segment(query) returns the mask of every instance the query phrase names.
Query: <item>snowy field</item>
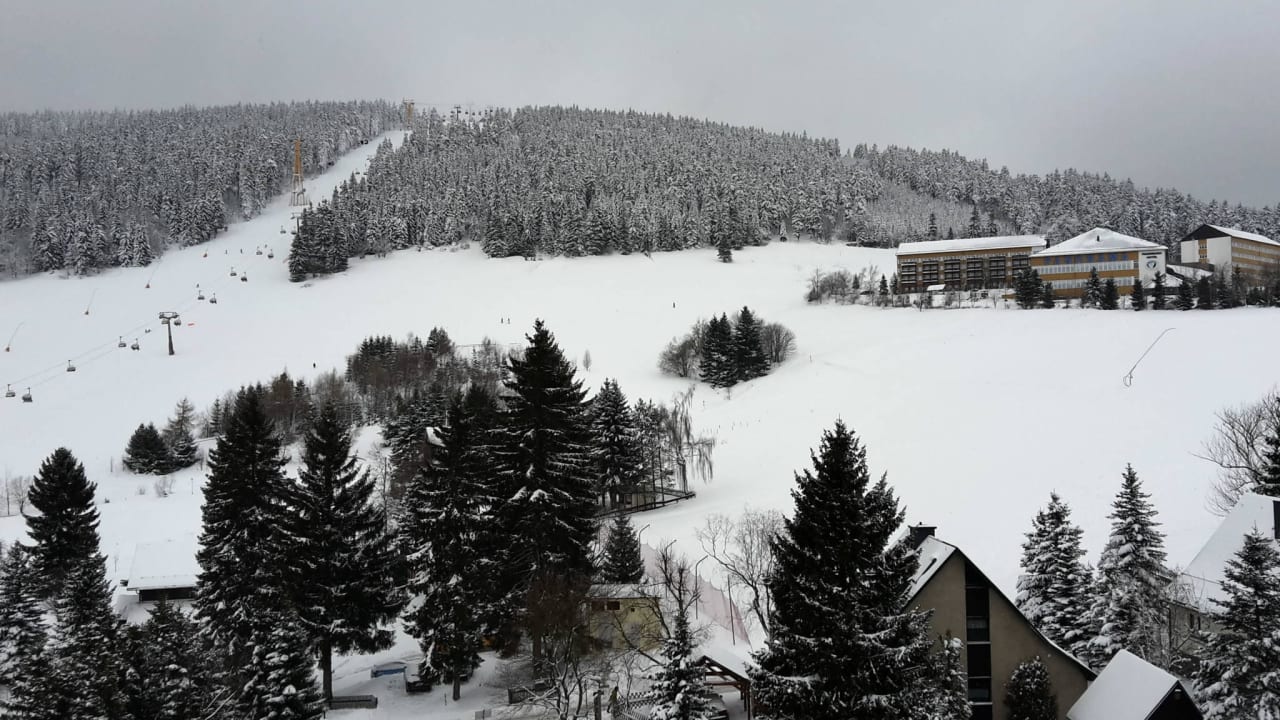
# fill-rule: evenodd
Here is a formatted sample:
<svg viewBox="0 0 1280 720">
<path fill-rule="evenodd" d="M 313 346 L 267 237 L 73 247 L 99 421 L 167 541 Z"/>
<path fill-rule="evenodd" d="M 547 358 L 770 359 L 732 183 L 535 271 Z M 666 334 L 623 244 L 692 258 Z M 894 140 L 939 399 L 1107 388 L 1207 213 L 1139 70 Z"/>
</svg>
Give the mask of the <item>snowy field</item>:
<svg viewBox="0 0 1280 720">
<path fill-rule="evenodd" d="M 715 477 L 690 501 L 636 518 L 649 546 L 670 538 L 695 559 L 702 556 L 693 533 L 708 513 L 736 513 L 746 505 L 789 509 L 793 471 L 805 467 L 823 429 L 840 416 L 865 440 L 874 473 L 887 472 L 912 522 L 937 525 L 939 537 L 959 545 L 1009 593 L 1014 588 L 1022 534 L 1055 488 L 1072 505 L 1094 562 L 1105 539 L 1108 508 L 1126 462 L 1132 462 L 1156 500 L 1173 564 L 1187 563 L 1216 525 L 1204 502 L 1214 469 L 1191 454 L 1211 432 L 1216 409 L 1260 398 L 1277 383 L 1280 312 L 1255 309 L 1202 312 L 1017 311 L 992 308 L 930 311 L 805 304 L 805 283 L 815 268 L 858 270 L 871 263 L 892 272 L 892 251 L 781 242 L 737 253 L 732 265 L 716 262 L 714 249 L 659 255 L 537 261 L 485 259 L 478 250 L 403 252 L 391 258 L 354 261 L 349 272 L 302 285 L 287 282 L 288 209 L 280 201 L 260 218 L 239 224 L 206 245 L 167 253 L 151 268 L 117 269 L 89 278 L 36 277 L 0 284 L 0 341 L 21 323 L 9 353 L 0 352 L 0 384 L 10 383 L 19 395 L 30 385 L 35 402 L 0 399 L 0 473 L 30 475 L 56 446 L 69 446 L 97 484 L 109 573 L 124 576 L 135 544 L 199 530 L 199 472 L 184 473 L 170 498 L 154 498 L 151 479 L 122 472 L 118 458 L 138 422 L 164 422 L 178 398 L 188 396 L 201 409 L 229 389 L 282 371 L 305 378 L 334 367 L 368 334 L 426 335 L 432 326 L 444 326 L 457 343 L 519 342 L 535 318 L 544 318 L 571 358 L 591 352 L 590 386 L 615 376 L 628 396 L 667 400 L 688 383 L 658 374 L 655 357 L 666 342 L 700 318 L 749 306 L 768 321 L 780 321 L 797 333 L 797 356 L 770 375 L 723 393 L 699 386 L 694 403 L 694 423 L 716 435 Z M 369 143 L 308 184 L 312 198 L 327 197 L 334 184 L 364 164 L 377 143 Z M 158 311 L 180 311 L 184 325 L 173 332 L 177 355 L 168 357 Z M 1157 335 L 1172 326 L 1125 388 L 1121 378 Z M 22 518 L 0 518 L 0 540 L 22 534 Z M 139 352 L 117 348 L 117 337 L 142 344 Z M 360 690 L 355 671 L 338 688 Z M 219 303 L 199 302 L 196 285 Z M 270 247 L 275 259 L 254 252 Z"/>
</svg>

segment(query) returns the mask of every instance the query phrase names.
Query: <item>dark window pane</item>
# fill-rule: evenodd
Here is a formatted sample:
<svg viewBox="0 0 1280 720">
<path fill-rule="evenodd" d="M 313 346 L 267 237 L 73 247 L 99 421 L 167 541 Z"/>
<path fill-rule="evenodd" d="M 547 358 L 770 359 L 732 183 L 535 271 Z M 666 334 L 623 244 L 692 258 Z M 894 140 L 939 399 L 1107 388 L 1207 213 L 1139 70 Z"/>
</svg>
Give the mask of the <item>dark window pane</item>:
<svg viewBox="0 0 1280 720">
<path fill-rule="evenodd" d="M 967 673 L 972 678 L 991 677 L 991 654 L 989 645 L 981 644 L 979 645 L 967 645 L 968 658 Z"/>
<path fill-rule="evenodd" d="M 971 707 L 971 720 L 992 720 L 993 716 L 993 710 L 991 705 L 976 705 Z"/>
<path fill-rule="evenodd" d="M 985 587 L 973 587 L 965 589 L 966 617 L 985 617 L 989 616 L 989 608 L 988 589 Z"/>
<path fill-rule="evenodd" d="M 989 622 L 988 618 L 982 617 L 977 618 L 973 617 L 966 618 L 966 639 L 970 642 L 976 642 L 989 641 L 990 637 Z"/>
<path fill-rule="evenodd" d="M 989 678 L 976 679 L 975 677 L 968 680 L 968 699 L 972 702 L 991 702 L 991 683 Z"/>
</svg>

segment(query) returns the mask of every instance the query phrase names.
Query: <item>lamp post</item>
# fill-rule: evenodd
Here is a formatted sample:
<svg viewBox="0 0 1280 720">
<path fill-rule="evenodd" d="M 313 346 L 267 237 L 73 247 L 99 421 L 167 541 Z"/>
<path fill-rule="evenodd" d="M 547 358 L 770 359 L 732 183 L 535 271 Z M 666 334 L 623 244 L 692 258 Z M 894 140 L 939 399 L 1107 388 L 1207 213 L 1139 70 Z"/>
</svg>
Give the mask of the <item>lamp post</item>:
<svg viewBox="0 0 1280 720">
<path fill-rule="evenodd" d="M 169 311 L 165 311 L 158 314 L 161 324 L 166 326 L 168 337 L 168 354 L 171 356 L 175 354 L 172 333 L 172 328 L 174 324 L 180 323 L 180 318 L 178 312 Z"/>
</svg>

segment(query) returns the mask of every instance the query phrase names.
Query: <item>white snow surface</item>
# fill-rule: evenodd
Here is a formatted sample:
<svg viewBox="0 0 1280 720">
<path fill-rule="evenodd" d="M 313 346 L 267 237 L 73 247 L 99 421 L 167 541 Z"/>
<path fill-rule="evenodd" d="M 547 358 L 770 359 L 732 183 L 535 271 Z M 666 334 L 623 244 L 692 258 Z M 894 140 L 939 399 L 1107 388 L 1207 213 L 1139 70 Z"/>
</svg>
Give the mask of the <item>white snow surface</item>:
<svg viewBox="0 0 1280 720">
<path fill-rule="evenodd" d="M 1121 650 L 1110 662 L 1067 713 L 1068 720 L 1146 720 L 1178 681 L 1175 677 L 1125 650 Z"/>
<path fill-rule="evenodd" d="M 955 547 L 934 537 L 930 536 L 925 538 L 917 550 L 918 558 L 918 565 L 917 570 L 908 593 L 908 598 L 914 598 L 930 580 L 956 549 Z"/>
<path fill-rule="evenodd" d="M 1163 245 L 1124 234 L 1105 228 L 1095 228 L 1086 232 L 1052 246 L 1035 254 L 1039 256 L 1067 255 L 1081 253 L 1142 249 L 1165 249 Z"/>
<path fill-rule="evenodd" d="M 1245 536 L 1255 530 L 1274 541 L 1280 551 L 1280 541 L 1273 540 L 1277 537 L 1275 506 L 1280 505 L 1280 499 L 1250 493 L 1242 496 L 1201 549 L 1184 569 L 1178 580 L 1188 590 L 1190 603 L 1205 613 L 1219 612 L 1221 608 L 1215 601 L 1225 600 L 1226 595 L 1222 587 L 1227 563 L 1243 546 Z"/>
<path fill-rule="evenodd" d="M 897 255 L 914 255 L 964 251 L 991 250 L 1009 248 L 1023 248 L 1040 249 L 1045 247 L 1046 241 L 1042 235 L 1022 235 L 1020 236 L 1007 236 L 968 238 L 959 238 L 947 240 L 936 240 L 906 243 L 901 243 L 896 250 Z"/>
<path fill-rule="evenodd" d="M 195 533 L 189 533 L 170 539 L 140 544 L 136 547 L 127 577 L 129 590 L 136 591 L 140 590 L 194 587 L 200 568 L 195 556 L 198 546 Z"/>
<path fill-rule="evenodd" d="M 1225 236 L 1233 237 L 1271 245 L 1280 245 L 1280 243 L 1268 237 L 1259 234 L 1243 231 L 1238 229 L 1212 225 L 1206 225 L 1220 232 Z"/>
<path fill-rule="evenodd" d="M 1200 313 L 983 308 L 927 311 L 804 303 L 804 287 L 815 269 L 893 268 L 894 251 L 790 241 L 736 252 L 732 263 L 717 263 L 714 250 L 537 261 L 485 259 L 478 249 L 403 251 L 383 259 L 354 260 L 348 272 L 298 285 L 287 281 L 288 209 L 281 199 L 259 218 L 240 223 L 205 245 L 167 252 L 150 268 L 113 269 L 85 279 L 43 275 L 0 284 L 0 341 L 22 322 L 8 352 L 0 352 L 0 379 L 20 393 L 31 385 L 34 403 L 0 398 L 0 472 L 29 475 L 60 444 L 72 449 L 98 487 L 102 545 L 114 581 L 126 576 L 135 546 L 199 531 L 202 468 L 180 472 L 170 497 L 156 498 L 152 478 L 123 471 L 118 458 L 139 422 L 163 422 L 183 395 L 202 409 L 228 390 L 286 370 L 303 379 L 335 367 L 369 334 L 420 335 L 439 325 L 458 343 L 520 343 L 536 318 L 544 318 L 571 359 L 590 351 L 594 365 L 580 376 L 591 389 L 615 377 L 629 397 L 667 401 L 690 381 L 661 375 L 655 366 L 659 349 L 698 319 L 749 306 L 766 320 L 783 323 L 797 333 L 797 355 L 767 376 L 722 392 L 699 384 L 693 403 L 694 424 L 717 437 L 714 480 L 694 485 L 697 497 L 635 518 L 650 546 L 672 540 L 695 562 L 702 554 L 694 533 L 710 513 L 737 514 L 746 506 L 792 510 L 793 472 L 806 467 L 823 431 L 841 417 L 865 443 L 873 473 L 886 472 L 911 522 L 935 525 L 1012 597 L 1023 535 L 1053 489 L 1071 504 L 1093 561 L 1107 536 L 1109 507 L 1127 462 L 1134 464 L 1160 512 L 1171 562 L 1185 565 L 1218 525 L 1204 503 L 1215 469 L 1191 455 L 1212 432 L 1215 410 L 1256 400 L 1274 389 L 1280 334 L 1275 333 L 1276 310 L 1252 308 Z M 326 197 L 339 180 L 362 167 L 377 145 L 371 142 L 307 183 L 312 197 Z M 185 325 L 174 330 L 175 356 L 168 356 L 157 312 L 180 311 Z M 1138 366 L 1129 389 L 1120 380 L 1160 331 L 1175 326 Z M 0 518 L 0 540 L 11 541 L 26 532 L 21 517 Z M 412 649 L 411 641 L 390 652 L 347 662 L 362 669 Z M 141 340 L 139 352 L 115 346 L 120 335 Z M 339 680 L 339 692 L 356 692 L 370 684 Z M 197 302 L 197 284 L 220 303 Z M 274 260 L 253 253 L 259 246 L 274 250 Z M 232 265 L 250 281 L 228 276 Z"/>
</svg>

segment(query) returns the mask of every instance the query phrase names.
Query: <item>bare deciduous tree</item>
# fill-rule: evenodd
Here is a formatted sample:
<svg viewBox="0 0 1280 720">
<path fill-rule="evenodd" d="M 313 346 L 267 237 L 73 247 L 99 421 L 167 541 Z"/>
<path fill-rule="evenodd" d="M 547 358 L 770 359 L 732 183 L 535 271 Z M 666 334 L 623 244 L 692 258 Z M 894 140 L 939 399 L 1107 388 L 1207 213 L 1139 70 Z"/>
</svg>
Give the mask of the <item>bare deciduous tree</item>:
<svg viewBox="0 0 1280 720">
<path fill-rule="evenodd" d="M 1212 437 L 1203 444 L 1202 451 L 1194 455 L 1218 466 L 1219 472 L 1211 491 L 1209 505 L 1216 513 L 1224 515 L 1234 507 L 1239 496 L 1257 483 L 1264 463 L 1263 455 L 1265 439 L 1269 434 L 1280 430 L 1280 393 L 1274 392 L 1259 401 L 1222 410 L 1216 415 L 1218 422 Z"/>
<path fill-rule="evenodd" d="M 775 510 L 753 510 L 747 507 L 740 518 L 735 519 L 722 514 L 711 514 L 696 532 L 703 549 L 726 573 L 733 583 L 745 589 L 749 595 L 748 614 L 764 630 L 768 631 L 771 606 L 767 580 L 773 571 L 775 557 L 772 550 L 772 541 L 783 528 L 783 516 Z"/>
<path fill-rule="evenodd" d="M 696 434 L 693 430 L 690 409 L 695 387 L 691 385 L 688 391 L 674 395 L 672 408 L 663 421 L 663 429 L 672 452 L 677 473 L 677 479 L 682 490 L 688 489 L 690 475 L 695 475 L 705 482 L 711 479 L 714 469 L 711 455 L 716 443 L 714 437 Z"/>
<path fill-rule="evenodd" d="M 780 364 L 793 354 L 795 350 L 795 333 L 778 323 L 767 323 L 762 326 L 760 335 L 762 348 L 768 362 L 772 365 Z"/>
</svg>

